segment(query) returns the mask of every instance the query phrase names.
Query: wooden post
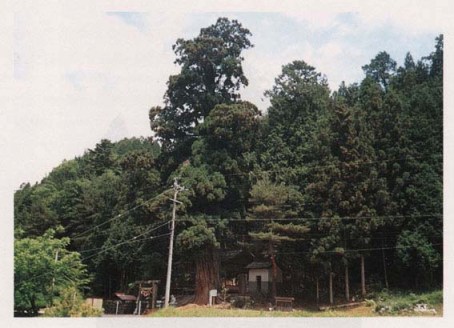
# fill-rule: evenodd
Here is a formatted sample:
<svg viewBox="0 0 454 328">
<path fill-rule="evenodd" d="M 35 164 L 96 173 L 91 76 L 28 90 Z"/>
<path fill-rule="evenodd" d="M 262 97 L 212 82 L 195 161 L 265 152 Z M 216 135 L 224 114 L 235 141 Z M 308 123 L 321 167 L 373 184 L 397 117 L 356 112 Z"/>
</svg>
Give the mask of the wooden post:
<svg viewBox="0 0 454 328">
<path fill-rule="evenodd" d="M 316 281 L 316 297 L 317 307 L 319 303 L 319 279 L 317 276 Z"/>
<path fill-rule="evenodd" d="M 110 300 L 112 297 L 112 290 L 111 292 L 112 288 L 112 284 L 111 275 L 109 272 L 109 288 L 108 286 L 109 290 L 108 292 L 109 298 Z"/>
<path fill-rule="evenodd" d="M 139 282 L 138 294 L 136 302 L 136 307 L 134 313 L 137 309 L 138 311 L 139 306 L 140 306 L 139 304 L 141 296 L 142 282 Z"/>
<path fill-rule="evenodd" d="M 365 271 L 364 256 L 362 253 L 360 257 L 361 261 L 361 279 L 362 297 L 364 298 L 366 295 L 365 276 Z"/>
<path fill-rule="evenodd" d="M 384 244 L 383 233 L 382 236 L 382 255 L 383 265 L 384 273 L 385 285 L 387 289 L 389 289 L 387 273 L 386 263 L 385 256 L 384 248 Z"/>
<path fill-rule="evenodd" d="M 116 301 L 116 310 L 115 314 L 118 315 L 119 303 L 119 301 Z"/>
<path fill-rule="evenodd" d="M 330 300 L 330 304 L 333 304 L 333 280 L 332 282 L 333 278 L 333 274 L 334 273 L 330 272 L 329 277 L 329 288 Z"/>
<path fill-rule="evenodd" d="M 153 281 L 152 286 L 153 286 L 152 293 L 152 307 L 150 308 L 154 309 L 155 307 L 156 302 L 157 298 L 158 284 L 156 281 Z"/>
<path fill-rule="evenodd" d="M 345 295 L 347 302 L 350 300 L 349 289 L 349 271 L 348 264 L 346 264 L 345 267 Z"/>
</svg>

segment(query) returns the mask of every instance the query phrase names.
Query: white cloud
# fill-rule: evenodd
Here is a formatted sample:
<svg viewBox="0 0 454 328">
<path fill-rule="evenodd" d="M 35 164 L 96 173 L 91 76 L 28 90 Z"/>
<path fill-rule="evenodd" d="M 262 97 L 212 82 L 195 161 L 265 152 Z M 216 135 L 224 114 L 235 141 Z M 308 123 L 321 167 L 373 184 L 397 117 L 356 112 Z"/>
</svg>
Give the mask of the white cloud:
<svg viewBox="0 0 454 328">
<path fill-rule="evenodd" d="M 120 137 L 121 133 L 113 134 L 111 125 L 117 116 L 123 119 L 125 136 L 150 134 L 147 113 L 149 106 L 161 104 L 169 75 L 177 71 L 170 45 L 179 37 L 191 37 L 193 32 L 186 28 L 191 16 L 187 5 L 175 6 L 173 12 L 164 7 L 151 7 L 146 5 L 84 8 L 73 4 L 65 7 L 56 2 L 48 6 L 25 7 L 16 12 L 13 33 L 15 80 L 6 87 L 15 91 L 9 112 L 3 114 L 2 138 L 13 140 L 22 147 L 23 153 L 14 155 L 15 160 L 25 164 L 24 171 L 10 177 L 16 187 L 22 181 L 39 179 L 64 158 L 71 158 L 94 144 L 107 134 Z M 278 6 L 274 10 L 282 10 L 289 18 L 307 27 L 310 34 L 332 28 L 336 31 L 331 40 L 318 43 L 302 40 L 269 53 L 263 52 L 259 44 L 245 53 L 244 71 L 251 84 L 243 91 L 243 98 L 253 101 L 263 110 L 270 104 L 263 96 L 264 91 L 271 88 L 283 65 L 297 59 L 303 59 L 327 75 L 333 89 L 342 81 L 355 82 L 362 74 L 360 66 L 368 60 L 363 49 L 353 47 L 344 41 L 385 24 L 390 24 L 415 33 L 437 30 L 447 14 L 443 13 L 446 8 L 438 7 L 433 8 L 413 6 L 405 11 L 396 5 L 367 7 L 339 5 L 321 8 L 314 3 L 307 6 L 300 4 Z M 337 14 L 347 12 L 356 13 L 358 27 L 343 22 Z M 267 5 L 262 7 L 241 5 L 236 10 L 271 10 Z M 226 9 L 218 6 L 208 7 L 197 4 L 196 8 L 205 11 Z M 126 13 L 133 10 L 133 21 L 126 21 L 124 14 L 106 14 L 108 13 Z M 200 18 L 201 28 L 213 22 Z M 284 38 L 293 38 L 291 33 Z"/>
<path fill-rule="evenodd" d="M 406 33 L 416 34 L 421 33 L 439 33 L 448 30 L 454 26 L 452 20 L 452 5 L 450 1 L 442 0 L 427 1 L 409 0 L 397 0 L 395 1 L 345 1 L 333 3 L 321 2 L 315 3 L 311 1 L 292 6 L 289 11 L 284 11 L 288 17 L 310 24 L 311 29 L 322 29 L 331 27 L 337 24 L 338 15 L 347 12 L 357 14 L 361 21 L 362 28 L 373 29 L 385 25 L 392 25 Z"/>
<path fill-rule="evenodd" d="M 336 22 L 336 16 L 341 12 L 337 11 L 333 11 L 328 9 L 324 10 L 309 10 L 302 8 L 296 11 L 284 12 L 286 16 L 299 22 L 307 24 L 306 26 L 312 31 L 329 28 L 335 26 Z"/>
<path fill-rule="evenodd" d="M 441 33 L 448 30 L 452 26 L 452 5 L 447 1 L 393 1 L 392 3 L 384 2 L 371 6 L 359 8 L 358 12 L 362 20 L 363 24 L 368 25 L 373 29 L 377 26 L 390 25 L 394 26 L 403 32 L 408 34 L 431 33 Z"/>
</svg>

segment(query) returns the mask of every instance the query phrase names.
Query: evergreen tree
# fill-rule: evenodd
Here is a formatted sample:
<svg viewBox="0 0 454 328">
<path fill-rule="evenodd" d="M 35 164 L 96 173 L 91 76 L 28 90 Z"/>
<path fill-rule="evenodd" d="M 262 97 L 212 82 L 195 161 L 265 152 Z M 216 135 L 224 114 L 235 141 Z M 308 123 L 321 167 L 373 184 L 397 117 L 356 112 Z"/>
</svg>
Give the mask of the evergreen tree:
<svg viewBox="0 0 454 328">
<path fill-rule="evenodd" d="M 313 195 L 313 199 L 319 210 L 319 222 L 315 221 L 314 231 L 325 233 L 327 237 L 322 237 L 313 242 L 313 255 L 317 256 L 326 252 L 343 254 L 346 248 L 361 249 L 367 247 L 370 243 L 372 233 L 382 222 L 377 216 L 377 208 L 387 199 L 386 186 L 378 178 L 378 174 L 372 165 L 375 159 L 370 137 L 364 123 L 364 118 L 359 111 L 353 108 L 349 108 L 341 102 L 337 102 L 330 120 L 331 139 L 329 140 L 331 152 L 325 165 L 321 165 L 316 168 L 315 182 L 308 185 L 307 191 Z M 360 252 L 362 279 L 362 292 L 364 297 L 366 291 L 365 282 L 364 254 Z M 345 255 L 344 260 L 346 266 L 349 260 Z"/>
<path fill-rule="evenodd" d="M 277 294 L 277 264 L 276 257 L 279 253 L 277 249 L 280 244 L 284 242 L 297 241 L 310 229 L 304 225 L 296 224 L 286 219 L 286 215 L 291 215 L 298 212 L 298 208 L 301 203 L 302 196 L 298 191 L 293 188 L 272 183 L 268 178 L 264 178 L 252 186 L 250 201 L 252 205 L 249 211 L 248 219 L 252 221 L 251 227 L 249 234 L 253 241 L 262 242 L 262 249 L 270 260 L 272 265 L 272 285 L 271 296 L 273 301 Z"/>
<path fill-rule="evenodd" d="M 395 73 L 397 65 L 395 61 L 391 58 L 389 54 L 382 50 L 374 59 L 372 59 L 371 63 L 362 67 L 366 74 L 366 76 L 371 77 L 374 81 L 378 82 L 385 91 L 387 90 L 390 83 L 390 80 L 393 74 Z"/>
<path fill-rule="evenodd" d="M 261 149 L 260 159 L 262 168 L 270 171 L 276 181 L 281 181 L 299 186 L 303 189 L 307 182 L 308 170 L 306 164 L 315 160 L 312 147 L 318 122 L 325 114 L 329 101 L 329 91 L 326 79 L 311 66 L 302 61 L 295 61 L 284 66 L 281 73 L 275 80 L 275 84 L 271 90 L 267 91 L 266 95 L 270 97 L 271 105 L 269 109 L 263 135 L 264 139 Z"/>
<path fill-rule="evenodd" d="M 237 240 L 232 232 L 240 232 L 235 224 L 228 224 L 229 219 L 244 219 L 249 183 L 248 174 L 255 164 L 253 153 L 257 139 L 257 135 L 259 127 L 259 110 L 253 105 L 246 102 L 241 102 L 236 104 L 226 105 L 217 105 L 210 113 L 204 122 L 199 126 L 198 131 L 200 137 L 194 144 L 190 162 L 182 166 L 179 172 L 183 184 L 188 188 L 190 204 L 187 205 L 186 214 L 191 221 L 178 236 L 179 245 L 193 254 L 196 266 L 196 303 L 201 304 L 206 304 L 208 300 L 208 290 L 214 287 L 219 287 L 219 262 L 217 256 L 217 251 L 222 244 L 225 248 L 235 246 Z"/>
<path fill-rule="evenodd" d="M 191 146 L 195 139 L 195 129 L 208 115 L 217 104 L 230 104 L 241 99 L 238 90 L 243 86 L 247 86 L 248 80 L 244 75 L 241 63 L 243 62 L 242 51 L 253 46 L 249 40 L 250 32 L 241 25 L 238 21 L 220 17 L 215 24 L 201 30 L 198 36 L 190 40 L 178 39 L 173 48 L 177 57 L 175 63 L 181 66 L 180 74 L 170 76 L 167 91 L 165 95 L 165 107 L 152 107 L 149 113 L 151 127 L 162 144 L 163 155 L 162 160 L 169 173 L 190 156 Z"/>
</svg>

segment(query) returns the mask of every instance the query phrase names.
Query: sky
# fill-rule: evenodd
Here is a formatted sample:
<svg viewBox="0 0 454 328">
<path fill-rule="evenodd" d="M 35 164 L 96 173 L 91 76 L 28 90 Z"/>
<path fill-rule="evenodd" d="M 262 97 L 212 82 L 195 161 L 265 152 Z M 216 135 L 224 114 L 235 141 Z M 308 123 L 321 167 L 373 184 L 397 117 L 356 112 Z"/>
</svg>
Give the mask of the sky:
<svg viewBox="0 0 454 328">
<path fill-rule="evenodd" d="M 162 104 L 169 75 L 178 73 L 172 46 L 178 38 L 194 38 L 203 27 L 211 25 L 221 16 L 239 20 L 252 34 L 251 40 L 255 47 L 244 52 L 243 68 L 250 85 L 241 92 L 242 98 L 256 104 L 262 111 L 266 111 L 270 101 L 262 94 L 270 89 L 282 66 L 294 60 L 304 60 L 327 77 L 331 90 L 335 90 L 341 81 L 348 83 L 360 82 L 364 76 L 361 67 L 369 62 L 379 51 L 387 51 L 400 66 L 409 51 L 416 60 L 430 54 L 434 48 L 436 36 L 445 32 L 445 49 L 449 51 L 450 31 L 454 31 L 452 6 L 445 0 L 420 1 L 416 0 L 374 1 L 278 1 L 210 1 L 204 0 L 188 2 L 164 1 L 24 1 L 7 1 L 6 10 L 0 10 L 0 35 L 2 42 L 0 54 L 0 147 L 4 158 L 0 161 L 1 185 L 0 198 L 6 203 L 5 210 L 8 215 L 6 229 L 12 231 L 12 196 L 22 183 L 39 181 L 61 162 L 81 155 L 104 137 L 115 141 L 127 137 L 150 136 L 148 113 L 150 107 Z M 454 128 L 445 131 L 445 140 L 450 140 Z M 449 159 L 449 143 L 445 149 L 445 160 Z M 444 179 L 448 184 L 452 179 L 448 174 Z M 449 58 L 445 67 L 451 67 Z M 448 99 L 447 107 L 454 102 Z M 11 254 L 11 247 L 4 250 Z"/>
<path fill-rule="evenodd" d="M 82 12 L 61 10 L 56 14 L 42 8 L 37 10 L 15 12 L 13 20 L 13 85 L 15 92 L 11 111 L 2 114 L 7 117 L 1 133 L 6 137 L 16 135 L 14 148 L 20 147 L 19 166 L 15 165 L 15 182 L 17 189 L 22 182 L 37 182 L 65 159 L 72 159 L 104 138 L 116 141 L 126 137 L 151 135 L 148 117 L 149 107 L 162 104 L 168 76 L 178 72 L 172 47 L 177 38 L 194 38 L 201 29 L 214 23 L 218 17 L 223 16 L 238 20 L 251 31 L 253 48 L 244 52 L 244 70 L 250 85 L 241 91 L 242 98 L 252 102 L 265 112 L 270 101 L 262 94 L 271 88 L 283 65 L 295 60 L 303 60 L 327 76 L 331 90 L 335 90 L 343 80 L 348 83 L 359 82 L 363 77 L 362 66 L 368 63 L 379 51 L 386 51 L 401 65 L 408 50 L 416 60 L 433 52 L 436 37 L 443 30 L 435 21 L 422 27 L 389 18 L 373 19 L 365 12 L 342 10 L 335 12 L 312 11 L 290 12 L 234 12 L 230 11 L 202 12 L 170 12 L 113 10 Z"/>
</svg>

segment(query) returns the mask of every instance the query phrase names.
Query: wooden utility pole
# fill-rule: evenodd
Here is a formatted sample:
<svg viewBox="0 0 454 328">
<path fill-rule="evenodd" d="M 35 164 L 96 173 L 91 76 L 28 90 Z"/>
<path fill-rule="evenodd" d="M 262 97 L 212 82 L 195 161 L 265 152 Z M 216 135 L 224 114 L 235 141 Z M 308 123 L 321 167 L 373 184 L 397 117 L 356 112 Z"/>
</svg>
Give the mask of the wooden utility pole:
<svg viewBox="0 0 454 328">
<path fill-rule="evenodd" d="M 179 191 L 183 191 L 185 189 L 179 185 L 177 180 L 175 177 L 173 186 L 174 190 L 173 207 L 171 227 L 170 235 L 169 248 L 169 252 L 168 263 L 166 283 L 165 298 L 164 307 L 167 308 L 169 304 L 170 295 L 171 273 L 172 269 L 173 249 L 174 234 L 175 228 L 176 207 L 176 203 L 182 203 L 177 200 L 177 196 Z"/>
<path fill-rule="evenodd" d="M 54 291 L 55 281 L 55 274 L 54 274 L 52 279 L 51 294 L 51 306 L 53 306 Z M 57 263 L 58 259 L 59 251 L 57 248 L 55 258 L 55 263 Z"/>
</svg>

